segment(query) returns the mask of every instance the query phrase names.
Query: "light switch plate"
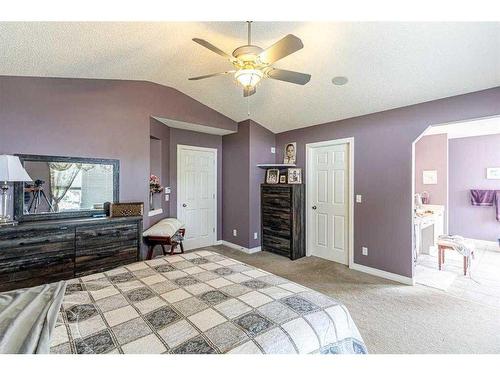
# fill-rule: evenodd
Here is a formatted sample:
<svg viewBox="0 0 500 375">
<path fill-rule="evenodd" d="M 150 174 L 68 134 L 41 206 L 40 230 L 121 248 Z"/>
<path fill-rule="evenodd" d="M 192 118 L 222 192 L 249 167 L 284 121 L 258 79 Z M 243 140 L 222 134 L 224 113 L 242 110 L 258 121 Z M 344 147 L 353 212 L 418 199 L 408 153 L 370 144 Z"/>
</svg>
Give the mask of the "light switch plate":
<svg viewBox="0 0 500 375">
<path fill-rule="evenodd" d="M 233 236 L 236 237 L 237 235 L 237 230 L 235 229 L 233 229 Z"/>
<path fill-rule="evenodd" d="M 362 255 L 367 256 L 368 254 L 368 248 L 366 247 L 362 247 Z"/>
<path fill-rule="evenodd" d="M 271 147 L 271 153 L 274 154 L 275 154 L 276 150 L 275 147 Z"/>
<path fill-rule="evenodd" d="M 258 233 L 256 232 L 254 232 L 254 239 L 258 239 Z"/>
<path fill-rule="evenodd" d="M 362 203 L 362 195 L 358 195 L 360 194 L 356 195 L 356 202 L 358 203 Z"/>
</svg>

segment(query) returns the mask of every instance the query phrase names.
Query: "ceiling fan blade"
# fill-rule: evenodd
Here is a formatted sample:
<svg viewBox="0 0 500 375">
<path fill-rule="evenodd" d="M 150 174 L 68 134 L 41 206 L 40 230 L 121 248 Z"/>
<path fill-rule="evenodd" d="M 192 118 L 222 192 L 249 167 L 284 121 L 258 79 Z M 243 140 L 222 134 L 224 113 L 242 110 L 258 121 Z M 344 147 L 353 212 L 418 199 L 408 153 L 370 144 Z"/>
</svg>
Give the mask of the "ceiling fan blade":
<svg viewBox="0 0 500 375">
<path fill-rule="evenodd" d="M 259 54 L 259 57 L 262 62 L 269 64 L 271 64 L 303 48 L 304 46 L 301 40 L 297 37 L 291 34 L 289 34 Z"/>
<path fill-rule="evenodd" d="M 267 73 L 269 78 L 288 82 L 301 85 L 304 85 L 308 83 L 312 75 L 287 70 L 275 69 L 274 68 Z"/>
<path fill-rule="evenodd" d="M 243 95 L 245 97 L 251 96 L 251 95 L 255 94 L 256 90 L 256 88 L 254 87 L 252 88 L 244 88 Z"/>
<path fill-rule="evenodd" d="M 222 72 L 217 73 L 200 76 L 188 78 L 188 80 L 199 80 L 216 76 L 226 75 L 228 74 L 235 73 L 235 70 L 230 71 Z"/>
<path fill-rule="evenodd" d="M 229 55 L 225 52 L 221 50 L 209 42 L 203 39 L 195 38 L 192 39 L 192 40 L 197 43 L 214 52 L 221 56 L 226 58 L 229 60 L 233 60 L 233 57 Z"/>
</svg>

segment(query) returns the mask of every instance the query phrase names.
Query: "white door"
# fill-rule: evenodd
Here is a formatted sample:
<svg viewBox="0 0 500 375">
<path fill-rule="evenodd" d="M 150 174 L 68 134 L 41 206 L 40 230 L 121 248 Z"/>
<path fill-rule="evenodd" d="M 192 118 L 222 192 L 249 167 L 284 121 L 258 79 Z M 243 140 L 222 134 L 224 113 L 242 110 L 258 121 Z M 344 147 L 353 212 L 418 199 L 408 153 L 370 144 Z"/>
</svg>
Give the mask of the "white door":
<svg viewBox="0 0 500 375">
<path fill-rule="evenodd" d="M 216 170 L 217 150 L 197 147 L 179 145 L 177 154 L 178 160 L 178 167 L 177 171 L 178 181 L 178 190 L 177 205 L 178 219 L 185 224 L 186 234 L 184 245 L 186 249 L 192 249 L 201 247 L 214 245 L 216 241 Z"/>
<path fill-rule="evenodd" d="M 308 224 L 309 242 L 309 254 L 348 265 L 349 261 L 349 175 L 349 147 L 348 143 L 344 143 L 311 148 L 309 155 L 309 187 L 309 200 L 307 210 L 309 217 Z"/>
</svg>

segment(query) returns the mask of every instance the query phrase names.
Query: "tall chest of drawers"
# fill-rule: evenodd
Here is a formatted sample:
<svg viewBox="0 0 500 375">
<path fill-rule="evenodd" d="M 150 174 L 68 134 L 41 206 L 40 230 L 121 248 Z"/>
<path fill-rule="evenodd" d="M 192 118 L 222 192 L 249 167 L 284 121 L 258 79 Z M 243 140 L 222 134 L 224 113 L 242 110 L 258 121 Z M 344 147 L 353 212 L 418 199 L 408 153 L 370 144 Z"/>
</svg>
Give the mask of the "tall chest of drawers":
<svg viewBox="0 0 500 375">
<path fill-rule="evenodd" d="M 288 257 L 293 260 L 305 256 L 305 190 L 303 184 L 261 184 L 261 226 L 262 250 L 271 252 Z"/>
</svg>

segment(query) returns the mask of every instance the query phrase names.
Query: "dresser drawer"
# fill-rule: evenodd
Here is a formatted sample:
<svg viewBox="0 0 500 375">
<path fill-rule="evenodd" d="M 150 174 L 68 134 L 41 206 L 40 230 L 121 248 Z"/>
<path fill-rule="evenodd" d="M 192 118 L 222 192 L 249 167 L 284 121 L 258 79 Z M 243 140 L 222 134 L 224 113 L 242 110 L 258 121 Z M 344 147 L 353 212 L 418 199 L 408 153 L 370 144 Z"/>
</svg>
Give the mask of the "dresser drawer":
<svg viewBox="0 0 500 375">
<path fill-rule="evenodd" d="M 76 229 L 75 274 L 78 277 L 93 273 L 105 271 L 122 265 L 131 263 L 137 260 L 139 244 L 139 230 L 137 224 L 124 223 L 118 224 L 99 226 L 83 226 Z"/>
<path fill-rule="evenodd" d="M 136 239 L 138 238 L 138 228 L 137 224 L 114 224 L 110 225 L 90 226 L 83 226 L 76 229 L 76 245 L 77 253 L 79 249 L 94 248 L 97 246 L 101 246 L 104 244 Z"/>
<path fill-rule="evenodd" d="M 291 236 L 292 225 L 290 215 L 290 213 L 281 213 L 276 212 L 272 213 L 263 213 L 262 218 L 262 228 L 263 234 L 267 234 L 275 236 L 282 237 L 290 238 Z"/>
<path fill-rule="evenodd" d="M 4 249 L 18 249 L 27 246 L 49 246 L 52 244 L 69 241 L 74 241 L 75 233 L 73 228 L 69 228 L 66 226 L 60 226 L 49 229 L 43 229 L 34 227 L 27 230 L 15 230 L 16 227 L 8 228 L 12 230 L 8 230 L 2 231 L 0 238 L 0 255 Z"/>
<path fill-rule="evenodd" d="M 262 244 L 263 250 L 266 250 L 280 253 L 280 254 L 288 256 L 290 255 L 290 241 L 291 240 L 267 234 L 263 234 L 262 239 Z"/>
</svg>

